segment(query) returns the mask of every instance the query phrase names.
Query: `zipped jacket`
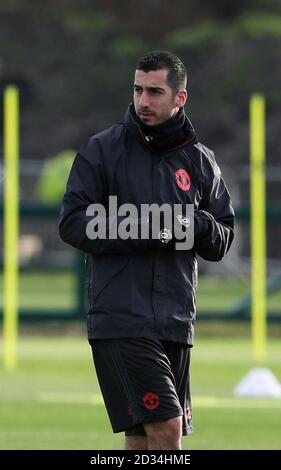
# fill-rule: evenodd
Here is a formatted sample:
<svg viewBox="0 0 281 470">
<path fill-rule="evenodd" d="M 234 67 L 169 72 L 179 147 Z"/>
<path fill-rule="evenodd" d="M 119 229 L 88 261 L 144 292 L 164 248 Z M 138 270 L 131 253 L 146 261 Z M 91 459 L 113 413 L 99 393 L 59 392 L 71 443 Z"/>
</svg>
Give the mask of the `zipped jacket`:
<svg viewBox="0 0 281 470">
<path fill-rule="evenodd" d="M 196 136 L 180 147 L 158 154 L 151 150 L 131 113 L 127 112 L 124 121 L 90 138 L 77 154 L 72 167 L 63 201 L 59 224 L 59 232 L 63 241 L 86 253 L 86 283 L 89 305 L 87 317 L 89 339 L 138 337 L 146 337 L 185 343 L 192 346 L 196 311 L 197 267 L 196 254 L 209 261 L 220 261 L 229 249 L 233 239 L 234 215 L 230 196 L 212 151 L 197 141 Z M 150 239 L 124 239 L 118 236 L 114 239 L 108 237 L 91 239 L 87 235 L 87 225 L 93 217 L 86 214 L 88 206 L 96 202 L 107 208 L 109 196 L 118 196 L 118 207 L 126 203 L 134 204 L 140 211 L 142 204 L 194 204 L 194 246 L 186 251 L 176 250 L 173 243 Z M 148 222 L 140 217 L 137 221 L 138 226 Z M 122 223 L 122 217 L 117 217 L 117 223 Z M 107 230 L 111 222 L 108 217 Z"/>
</svg>

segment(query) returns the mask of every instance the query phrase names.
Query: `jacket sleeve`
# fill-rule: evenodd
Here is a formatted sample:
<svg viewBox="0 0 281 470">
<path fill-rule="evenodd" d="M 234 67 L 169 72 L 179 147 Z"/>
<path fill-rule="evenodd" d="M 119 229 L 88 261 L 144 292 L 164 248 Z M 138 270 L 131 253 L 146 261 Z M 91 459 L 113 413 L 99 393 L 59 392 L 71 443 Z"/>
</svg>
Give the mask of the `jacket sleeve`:
<svg viewBox="0 0 281 470">
<path fill-rule="evenodd" d="M 221 172 L 215 160 L 213 153 L 210 150 L 210 155 L 207 156 L 205 165 L 203 166 L 204 170 L 204 189 L 203 200 L 198 209 L 194 210 L 194 244 L 196 252 L 203 258 L 210 261 L 220 261 L 228 251 L 232 243 L 234 236 L 234 212 L 228 190 L 222 177 Z"/>
<path fill-rule="evenodd" d="M 86 214 L 87 208 L 93 204 L 102 204 L 106 209 L 108 201 L 108 192 L 106 175 L 103 162 L 102 151 L 98 140 L 92 138 L 78 153 L 75 158 L 68 180 L 65 194 L 63 198 L 61 211 L 59 221 L 59 235 L 63 241 L 84 252 L 89 253 L 125 253 L 136 251 L 140 251 L 148 249 L 149 241 L 145 239 L 121 239 L 118 235 L 117 229 L 117 238 L 109 239 L 109 237 L 92 239 L 88 237 L 87 232 L 88 223 L 93 220 L 93 212 L 90 216 Z M 107 216 L 105 222 L 107 236 L 109 225 L 113 221 Z M 146 222 L 141 219 L 137 219 L 135 223 L 140 227 L 141 224 Z M 116 223 L 120 223 L 125 217 L 119 217 Z"/>
</svg>

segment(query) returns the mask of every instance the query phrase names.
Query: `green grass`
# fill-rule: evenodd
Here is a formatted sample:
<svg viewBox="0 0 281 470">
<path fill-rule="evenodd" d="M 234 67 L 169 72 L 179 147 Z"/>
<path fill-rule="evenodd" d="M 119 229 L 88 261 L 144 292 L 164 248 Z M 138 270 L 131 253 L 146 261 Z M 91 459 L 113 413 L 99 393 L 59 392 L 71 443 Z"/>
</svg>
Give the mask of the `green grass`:
<svg viewBox="0 0 281 470">
<path fill-rule="evenodd" d="M 198 310 L 203 311 L 213 309 L 211 310 L 225 311 L 226 309 L 230 309 L 246 295 L 250 293 L 250 279 L 223 278 L 218 276 L 199 276 L 197 300 Z M 280 313 L 281 307 L 281 285 L 279 290 L 269 296 L 268 295 L 267 304 L 268 310 L 275 311 Z"/>
<path fill-rule="evenodd" d="M 38 309 L 49 310 L 53 310 L 56 312 L 60 309 L 71 309 L 75 304 L 75 298 L 76 290 L 74 273 L 62 272 L 25 272 L 20 274 L 19 287 L 19 304 L 21 309 L 27 309 L 34 310 Z M 3 276 L 0 276 L 0 308 L 3 307 L 2 301 L 3 297 Z"/>
<path fill-rule="evenodd" d="M 74 272 L 29 272 L 25 272 L 20 275 L 19 296 L 20 308 L 33 310 L 40 309 L 56 311 L 60 309 L 71 309 L 75 304 L 75 300 L 76 290 Z M 213 310 L 224 312 L 228 309 L 232 308 L 245 294 L 249 293 L 250 287 L 250 283 L 249 279 L 222 278 L 218 276 L 199 276 L 199 282 L 197 299 L 198 311 Z M 280 312 L 281 298 L 281 289 L 268 297 L 268 309 L 272 311 Z M 0 309 L 2 308 L 3 288 L 2 276 L 0 274 Z"/>
<path fill-rule="evenodd" d="M 21 335 L 18 347 L 18 366 L 16 370 L 8 372 L 0 364 L 0 449 L 119 449 L 123 447 L 123 435 L 112 433 L 96 380 L 89 347 L 86 338 L 67 336 L 54 337 L 46 336 L 25 336 Z M 281 399 L 239 399 L 234 397 L 232 392 L 235 385 L 254 364 L 249 340 L 245 338 L 241 339 L 229 336 L 222 339 L 206 339 L 199 336 L 192 353 L 192 383 L 194 435 L 183 439 L 185 449 L 280 449 Z M 268 355 L 265 365 L 271 369 L 280 380 L 281 376 L 281 347 L 279 339 L 270 339 L 268 346 Z"/>
</svg>

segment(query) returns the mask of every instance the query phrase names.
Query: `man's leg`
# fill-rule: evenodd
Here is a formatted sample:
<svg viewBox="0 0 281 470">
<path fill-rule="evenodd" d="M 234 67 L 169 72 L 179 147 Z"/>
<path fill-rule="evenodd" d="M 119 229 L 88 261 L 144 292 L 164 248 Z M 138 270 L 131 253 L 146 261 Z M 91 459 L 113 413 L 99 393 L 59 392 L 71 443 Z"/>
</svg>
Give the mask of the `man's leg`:
<svg viewBox="0 0 281 470">
<path fill-rule="evenodd" d="M 170 361 L 161 342 L 157 340 L 142 338 L 130 338 L 126 340 L 122 339 L 104 340 L 96 340 L 91 343 L 97 376 L 114 433 L 126 429 L 126 449 L 130 450 L 166 450 L 176 450 L 181 448 L 182 418 L 177 417 L 183 412 L 183 407 L 177 394 L 175 377 L 170 367 Z M 131 428 L 133 421 L 148 422 L 147 429 L 138 432 Z M 167 416 L 166 422 L 156 420 L 158 414 Z M 168 419 L 171 415 L 177 418 Z"/>
<path fill-rule="evenodd" d="M 126 436 L 125 450 L 148 450 L 148 444 L 147 437 L 145 436 L 135 436 L 131 435 L 133 436 Z"/>
<path fill-rule="evenodd" d="M 182 417 L 180 416 L 164 421 L 160 422 L 156 422 L 144 424 L 144 427 L 147 435 L 148 445 L 148 450 L 181 450 L 182 423 Z"/>
</svg>

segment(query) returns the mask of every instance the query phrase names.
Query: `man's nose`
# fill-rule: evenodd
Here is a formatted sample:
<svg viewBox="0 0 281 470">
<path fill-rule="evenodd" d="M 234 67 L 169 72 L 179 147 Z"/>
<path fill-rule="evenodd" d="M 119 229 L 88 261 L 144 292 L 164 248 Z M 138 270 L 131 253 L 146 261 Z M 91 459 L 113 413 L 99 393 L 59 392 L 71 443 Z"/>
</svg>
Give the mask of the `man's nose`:
<svg viewBox="0 0 281 470">
<path fill-rule="evenodd" d="M 140 97 L 139 104 L 139 105 L 141 108 L 145 108 L 149 107 L 149 99 L 148 94 L 144 91 L 143 91 Z"/>
</svg>

